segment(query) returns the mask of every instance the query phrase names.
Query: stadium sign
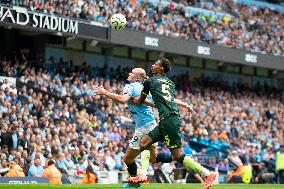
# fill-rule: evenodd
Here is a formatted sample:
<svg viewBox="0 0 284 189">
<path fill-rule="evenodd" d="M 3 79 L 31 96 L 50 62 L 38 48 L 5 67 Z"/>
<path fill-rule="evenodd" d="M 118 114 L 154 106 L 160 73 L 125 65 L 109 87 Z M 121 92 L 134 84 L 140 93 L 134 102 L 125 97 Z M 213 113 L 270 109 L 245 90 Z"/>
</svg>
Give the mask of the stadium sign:
<svg viewBox="0 0 284 189">
<path fill-rule="evenodd" d="M 47 178 L 33 177 L 0 177 L 0 183 L 13 184 L 36 184 L 49 183 L 49 180 Z"/>
<path fill-rule="evenodd" d="M 210 59 L 229 63 L 233 63 L 247 65 L 251 66 L 252 65 L 259 67 L 270 68 L 268 69 L 284 70 L 284 58 L 281 56 L 276 56 L 257 53 L 252 52 L 244 50 L 216 45 L 189 39 L 186 40 L 182 39 L 163 36 L 134 30 L 123 30 L 119 31 L 111 30 L 111 43 L 114 44 L 124 45 L 132 47 L 147 49 L 174 54 L 193 57 L 197 57 L 206 59 Z"/>
<path fill-rule="evenodd" d="M 247 54 L 245 54 L 245 61 L 248 62 L 253 63 L 257 63 L 257 55 Z"/>
<path fill-rule="evenodd" d="M 43 14 L 39 13 L 29 12 L 25 9 L 20 8 L 16 9 L 14 9 L 6 7 L 0 7 L 0 21 L 3 22 L 7 22 L 24 26 L 27 25 L 31 26 L 35 28 L 39 28 L 46 29 L 59 32 L 69 33 L 74 34 L 78 34 L 78 21 L 66 18 Z"/>
<path fill-rule="evenodd" d="M 150 36 L 145 36 L 145 45 L 148 46 L 158 47 L 159 45 L 159 39 L 158 38 L 148 37 Z"/>
<path fill-rule="evenodd" d="M 197 53 L 200 54 L 206 55 L 210 55 L 210 47 L 200 46 L 198 46 L 197 49 Z"/>
</svg>

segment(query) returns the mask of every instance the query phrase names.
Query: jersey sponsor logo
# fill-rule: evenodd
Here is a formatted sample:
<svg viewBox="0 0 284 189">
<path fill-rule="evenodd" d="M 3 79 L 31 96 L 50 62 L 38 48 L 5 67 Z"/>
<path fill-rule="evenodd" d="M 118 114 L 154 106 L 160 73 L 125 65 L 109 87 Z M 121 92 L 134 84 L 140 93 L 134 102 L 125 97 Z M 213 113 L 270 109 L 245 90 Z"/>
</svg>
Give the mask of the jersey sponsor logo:
<svg viewBox="0 0 284 189">
<path fill-rule="evenodd" d="M 169 80 L 161 78 L 160 78 L 156 80 L 159 82 L 165 83 L 169 83 Z"/>
</svg>

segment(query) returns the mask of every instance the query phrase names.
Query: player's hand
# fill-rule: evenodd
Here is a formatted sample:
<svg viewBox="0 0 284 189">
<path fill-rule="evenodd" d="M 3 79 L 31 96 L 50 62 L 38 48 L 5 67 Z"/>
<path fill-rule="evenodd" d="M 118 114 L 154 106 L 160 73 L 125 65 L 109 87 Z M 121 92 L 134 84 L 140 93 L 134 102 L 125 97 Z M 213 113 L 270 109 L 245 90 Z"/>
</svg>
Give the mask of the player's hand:
<svg viewBox="0 0 284 189">
<path fill-rule="evenodd" d="M 105 87 L 102 86 L 100 86 L 96 88 L 96 95 L 106 95 L 108 91 L 103 88 Z"/>
<path fill-rule="evenodd" d="M 186 108 L 189 113 L 194 116 L 197 116 L 197 113 L 188 105 Z"/>
<path fill-rule="evenodd" d="M 131 97 L 130 100 L 133 104 L 139 104 L 138 98 L 136 97 Z"/>
</svg>

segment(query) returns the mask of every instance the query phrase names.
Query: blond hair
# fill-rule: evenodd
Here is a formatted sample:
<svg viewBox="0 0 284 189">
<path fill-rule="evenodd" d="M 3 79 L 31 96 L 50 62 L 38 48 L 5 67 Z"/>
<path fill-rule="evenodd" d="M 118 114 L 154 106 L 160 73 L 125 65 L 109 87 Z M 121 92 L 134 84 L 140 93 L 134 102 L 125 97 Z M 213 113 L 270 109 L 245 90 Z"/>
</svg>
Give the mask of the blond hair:
<svg viewBox="0 0 284 189">
<path fill-rule="evenodd" d="M 134 68 L 135 72 L 137 72 L 137 75 L 138 73 L 141 78 L 141 81 L 144 82 L 147 78 L 148 80 L 148 77 L 145 70 L 142 68 Z"/>
</svg>

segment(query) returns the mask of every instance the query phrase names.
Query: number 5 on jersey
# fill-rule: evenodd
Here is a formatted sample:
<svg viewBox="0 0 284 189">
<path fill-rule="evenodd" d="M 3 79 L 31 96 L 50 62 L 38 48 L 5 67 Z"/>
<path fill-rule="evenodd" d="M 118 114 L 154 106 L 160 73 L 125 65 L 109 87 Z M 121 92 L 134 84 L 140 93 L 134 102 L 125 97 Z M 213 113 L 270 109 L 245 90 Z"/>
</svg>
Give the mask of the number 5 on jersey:
<svg viewBox="0 0 284 189">
<path fill-rule="evenodd" d="M 166 94 L 162 96 L 164 97 L 163 98 L 168 101 L 171 101 L 172 97 L 171 99 L 170 89 L 168 84 L 162 84 L 162 93 Z"/>
</svg>

